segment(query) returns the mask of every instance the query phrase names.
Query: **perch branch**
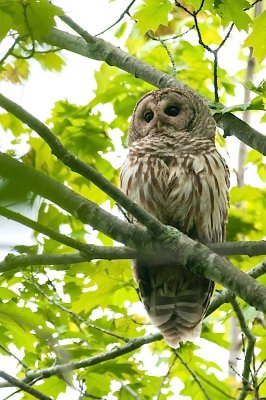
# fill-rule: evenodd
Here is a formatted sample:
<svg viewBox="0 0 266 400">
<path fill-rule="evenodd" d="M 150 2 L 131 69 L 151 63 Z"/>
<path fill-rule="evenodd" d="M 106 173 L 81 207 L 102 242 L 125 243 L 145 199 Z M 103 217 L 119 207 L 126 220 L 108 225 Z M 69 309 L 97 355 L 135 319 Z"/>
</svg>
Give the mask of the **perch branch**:
<svg viewBox="0 0 266 400">
<path fill-rule="evenodd" d="M 266 288 L 249 276 L 236 268 L 225 259 L 214 253 L 203 245 L 194 241 L 171 226 L 165 226 L 158 221 L 158 227 L 155 239 L 150 232 L 136 225 L 125 222 L 102 209 L 97 205 L 47 176 L 28 166 L 0 152 L 0 175 L 12 181 L 23 180 L 26 188 L 44 197 L 58 205 L 85 223 L 113 238 L 131 247 L 150 252 L 155 251 L 158 255 L 167 253 L 174 258 L 177 264 L 207 278 L 219 283 L 262 312 L 266 312 Z M 151 216 L 151 224 L 157 220 Z"/>
</svg>

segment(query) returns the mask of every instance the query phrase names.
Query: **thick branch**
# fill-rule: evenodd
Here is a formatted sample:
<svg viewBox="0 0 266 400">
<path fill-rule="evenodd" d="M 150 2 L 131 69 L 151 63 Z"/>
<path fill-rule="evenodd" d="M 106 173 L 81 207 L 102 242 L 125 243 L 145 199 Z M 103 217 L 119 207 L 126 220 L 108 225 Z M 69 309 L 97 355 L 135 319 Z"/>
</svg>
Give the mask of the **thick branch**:
<svg viewBox="0 0 266 400">
<path fill-rule="evenodd" d="M 105 62 L 109 65 L 117 67 L 159 88 L 174 86 L 181 88 L 188 87 L 173 77 L 132 56 L 102 39 L 90 36 L 92 40 L 89 42 L 80 37 L 73 35 L 57 29 L 53 28 L 47 36 L 45 41 L 48 43 L 81 55 L 85 57 Z M 266 137 L 246 124 L 237 117 L 229 113 L 224 114 L 215 114 L 215 118 L 217 123 L 220 128 L 225 129 L 226 135 L 234 135 L 247 144 L 266 156 Z"/>
<path fill-rule="evenodd" d="M 215 114 L 214 117 L 219 127 L 224 130 L 225 136 L 236 136 L 240 140 L 249 146 L 257 150 L 264 155 L 266 155 L 266 136 L 260 133 L 251 127 L 245 122 L 240 119 L 234 115 L 230 113 L 226 113 L 224 114 Z"/>
<path fill-rule="evenodd" d="M 206 244 L 212 251 L 220 255 L 226 256 L 241 255 L 253 256 L 258 255 L 264 255 L 266 250 L 266 241 L 262 240 L 263 241 L 244 241 L 234 242 L 214 243 L 210 243 Z"/>
<path fill-rule="evenodd" d="M 213 299 L 207 311 L 206 316 L 207 316 L 211 314 L 224 303 L 229 302 L 229 294 L 228 290 L 223 290 L 223 291 L 216 295 Z M 266 272 L 266 260 L 263 260 L 263 261 L 249 271 L 248 270 L 248 275 L 255 279 L 265 274 Z"/>
<path fill-rule="evenodd" d="M 30 191 L 32 191 L 53 202 L 77 218 L 84 223 L 90 225 L 94 228 L 120 242 L 127 244 L 131 243 L 135 247 L 143 248 L 146 243 L 147 247 L 149 243 L 147 233 L 139 227 L 120 220 L 91 201 L 74 192 L 70 189 L 31 167 L 27 166 L 20 162 L 0 152 L 0 175 L 4 178 L 11 180 L 15 184 L 18 180 L 23 182 L 25 187 Z"/>
<path fill-rule="evenodd" d="M 134 57 L 119 48 L 104 40 L 90 35 L 90 41 L 83 38 L 68 33 L 55 28 L 52 28 L 50 32 L 45 39 L 48 44 L 53 44 L 58 47 L 63 48 L 72 52 L 94 60 L 103 61 L 111 66 L 115 66 L 157 87 L 178 86 L 181 88 L 188 87 L 182 83 L 177 81 L 173 76 L 169 75 Z"/>
<path fill-rule="evenodd" d="M 167 252 L 175 258 L 177 264 L 188 269 L 197 274 L 202 275 L 221 284 L 235 294 L 239 296 L 262 312 L 266 312 L 266 288 L 261 285 L 244 273 L 234 267 L 225 259 L 212 252 L 202 244 L 195 242 L 187 236 L 178 231 L 174 227 L 165 226 L 158 221 L 160 228 L 156 233 L 156 238 L 152 237 L 148 232 L 138 226 L 122 221 L 105 211 L 95 204 L 79 195 L 63 185 L 44 175 L 30 167 L 4 154 L 0 153 L 0 174 L 4 177 L 14 182 L 18 180 L 22 180 L 28 189 L 54 202 L 64 209 L 80 219 L 82 222 L 87 223 L 96 229 L 104 233 L 112 238 L 132 247 L 148 251 L 154 251 L 158 254 Z"/>
</svg>

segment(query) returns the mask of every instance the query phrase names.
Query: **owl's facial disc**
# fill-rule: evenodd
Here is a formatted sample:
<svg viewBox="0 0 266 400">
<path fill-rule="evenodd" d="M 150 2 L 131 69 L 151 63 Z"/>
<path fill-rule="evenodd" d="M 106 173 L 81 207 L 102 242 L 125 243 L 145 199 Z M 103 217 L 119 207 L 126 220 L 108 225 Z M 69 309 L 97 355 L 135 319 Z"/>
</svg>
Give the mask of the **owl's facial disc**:
<svg viewBox="0 0 266 400">
<path fill-rule="evenodd" d="M 166 129 L 173 128 L 177 131 L 185 128 L 184 118 L 187 113 L 187 104 L 182 103 L 177 96 L 170 96 L 165 94 L 158 97 L 149 96 L 140 103 L 138 113 L 137 111 L 138 118 L 138 122 L 141 129 L 137 129 L 141 137 L 145 136 L 153 132 L 161 132 Z"/>
<path fill-rule="evenodd" d="M 202 99 L 188 90 L 183 90 L 175 88 L 166 88 L 148 93 L 140 99 L 135 108 L 129 129 L 128 141 L 129 147 L 135 140 L 153 136 L 164 136 L 168 134 L 179 136 L 184 134 L 197 136 L 200 135 L 214 140 L 216 124 L 207 106 Z"/>
<path fill-rule="evenodd" d="M 180 107 L 176 105 L 169 105 L 163 110 L 164 114 L 171 117 L 175 117 L 179 114 L 180 110 Z M 146 110 L 144 113 L 144 120 L 148 123 L 153 120 L 154 116 L 155 116 L 153 111 L 151 110 Z"/>
</svg>

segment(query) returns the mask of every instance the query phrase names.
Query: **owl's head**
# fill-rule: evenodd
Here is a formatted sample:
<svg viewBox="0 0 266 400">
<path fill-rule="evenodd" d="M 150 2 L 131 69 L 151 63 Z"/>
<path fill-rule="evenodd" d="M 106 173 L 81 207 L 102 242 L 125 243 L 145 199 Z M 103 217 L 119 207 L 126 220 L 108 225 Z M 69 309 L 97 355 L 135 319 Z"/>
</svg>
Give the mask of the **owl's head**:
<svg viewBox="0 0 266 400">
<path fill-rule="evenodd" d="M 128 143 L 129 147 L 135 141 L 151 134 L 160 135 L 161 132 L 187 132 L 192 135 L 197 136 L 203 136 L 213 140 L 215 135 L 216 125 L 207 105 L 201 97 L 191 90 L 187 89 L 181 89 L 176 87 L 172 87 L 150 92 L 143 96 L 138 102 L 134 110 L 128 133 Z"/>
</svg>

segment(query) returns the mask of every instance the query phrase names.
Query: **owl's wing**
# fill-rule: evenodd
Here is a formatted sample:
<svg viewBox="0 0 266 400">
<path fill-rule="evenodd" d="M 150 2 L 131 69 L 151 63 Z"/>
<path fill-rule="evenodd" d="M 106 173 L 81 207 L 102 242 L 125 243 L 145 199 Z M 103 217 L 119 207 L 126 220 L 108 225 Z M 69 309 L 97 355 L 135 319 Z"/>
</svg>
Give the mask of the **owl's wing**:
<svg viewBox="0 0 266 400">
<path fill-rule="evenodd" d="M 201 242 L 220 242 L 225 240 L 225 228 L 227 220 L 228 202 L 229 172 L 225 162 L 218 152 L 215 150 L 204 154 L 185 154 L 178 159 L 172 161 L 169 167 L 169 175 L 167 187 L 167 222 L 181 230 L 192 238 Z"/>
</svg>

